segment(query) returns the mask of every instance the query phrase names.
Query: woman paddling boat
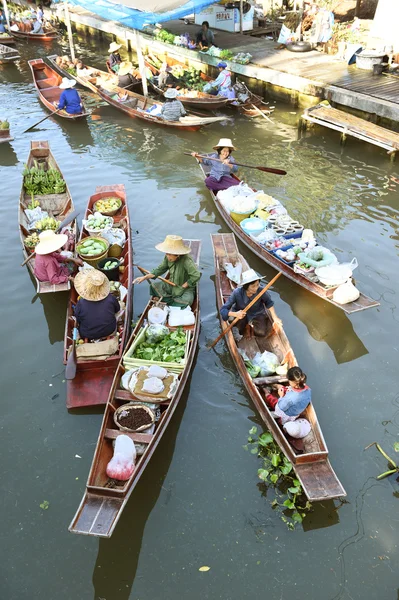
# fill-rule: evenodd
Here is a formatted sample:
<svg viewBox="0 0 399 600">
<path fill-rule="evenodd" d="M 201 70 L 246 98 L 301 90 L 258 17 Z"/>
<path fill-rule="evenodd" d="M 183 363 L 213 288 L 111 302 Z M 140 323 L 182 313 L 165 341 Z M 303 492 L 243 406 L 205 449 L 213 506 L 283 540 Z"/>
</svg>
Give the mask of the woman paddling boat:
<svg viewBox="0 0 399 600">
<path fill-rule="evenodd" d="M 136 278 L 133 283 L 139 284 L 146 280 L 154 279 L 164 274 L 169 270 L 169 279 L 173 285 L 162 282 L 151 283 L 150 288 L 152 295 L 161 298 L 164 302 L 170 306 L 185 308 L 192 305 L 195 297 L 195 291 L 196 285 L 201 278 L 201 274 L 190 255 L 191 249 L 184 244 L 182 237 L 174 235 L 168 235 L 163 242 L 155 246 L 157 250 L 165 253 L 164 259 L 160 265 L 150 273 L 144 276 Z"/>
<path fill-rule="evenodd" d="M 69 262 L 77 266 L 84 265 L 81 259 L 68 258 L 61 255 L 59 251 L 68 242 L 68 235 L 64 234 L 57 234 L 51 230 L 46 230 L 39 234 L 39 243 L 35 248 L 36 255 L 34 273 L 37 279 L 42 282 L 49 282 L 53 284 L 61 284 L 74 280 L 66 263 Z"/>
<path fill-rule="evenodd" d="M 240 183 L 238 179 L 232 177 L 231 174 L 237 172 L 238 168 L 235 164 L 235 161 L 231 154 L 236 149 L 229 138 L 221 138 L 216 146 L 212 147 L 217 151 L 206 156 L 210 158 L 204 158 L 197 153 L 193 152 L 192 156 L 196 158 L 199 162 L 211 167 L 211 171 L 205 181 L 207 188 L 215 192 L 227 189 Z M 220 162 L 210 159 L 218 159 Z"/>
<path fill-rule="evenodd" d="M 63 78 L 61 83 L 59 87 L 62 91 L 57 107 L 60 110 L 64 109 L 68 114 L 79 114 L 83 112 L 83 107 L 81 99 L 79 94 L 77 90 L 73 89 L 76 84 L 76 80 L 72 80 L 67 78 Z"/>
</svg>

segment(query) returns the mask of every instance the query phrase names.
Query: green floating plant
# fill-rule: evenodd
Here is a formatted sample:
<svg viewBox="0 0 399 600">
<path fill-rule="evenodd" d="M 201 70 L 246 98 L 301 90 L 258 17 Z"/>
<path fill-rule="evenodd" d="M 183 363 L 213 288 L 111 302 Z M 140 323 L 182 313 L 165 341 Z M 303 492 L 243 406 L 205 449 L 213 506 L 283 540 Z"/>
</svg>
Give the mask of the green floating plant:
<svg viewBox="0 0 399 600">
<path fill-rule="evenodd" d="M 378 481 L 393 474 L 398 473 L 399 475 L 399 465 L 396 464 L 393 459 L 389 457 L 377 442 L 373 442 L 368 446 L 364 449 L 366 450 L 375 445 L 378 451 L 381 453 L 391 466 L 392 468 L 384 472 L 377 477 Z M 395 452 L 399 452 L 399 442 L 395 442 L 393 446 Z"/>
</svg>

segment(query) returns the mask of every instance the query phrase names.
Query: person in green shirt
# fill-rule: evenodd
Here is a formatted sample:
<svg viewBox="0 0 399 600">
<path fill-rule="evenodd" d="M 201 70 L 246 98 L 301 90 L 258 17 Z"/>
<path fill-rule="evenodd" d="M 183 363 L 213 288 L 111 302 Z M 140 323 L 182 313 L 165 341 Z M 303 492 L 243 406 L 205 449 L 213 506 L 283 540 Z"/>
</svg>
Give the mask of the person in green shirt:
<svg viewBox="0 0 399 600">
<path fill-rule="evenodd" d="M 136 278 L 133 283 L 139 284 L 146 280 L 155 279 L 169 271 L 169 280 L 176 285 L 172 286 L 163 282 L 155 282 L 150 284 L 151 295 L 161 298 L 167 305 L 184 308 L 192 305 L 195 297 L 195 289 L 201 275 L 190 254 L 190 248 L 184 245 L 182 237 L 174 235 L 168 235 L 163 242 L 155 246 L 157 250 L 165 253 L 164 259 L 160 265 L 147 275 Z"/>
</svg>

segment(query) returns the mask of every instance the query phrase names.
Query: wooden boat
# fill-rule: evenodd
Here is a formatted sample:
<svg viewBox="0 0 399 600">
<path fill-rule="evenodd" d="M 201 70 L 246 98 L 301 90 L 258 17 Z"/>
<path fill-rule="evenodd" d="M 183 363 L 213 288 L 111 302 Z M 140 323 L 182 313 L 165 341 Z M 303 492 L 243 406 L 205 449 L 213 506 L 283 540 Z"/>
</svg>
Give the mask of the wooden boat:
<svg viewBox="0 0 399 600">
<path fill-rule="evenodd" d="M 225 340 L 237 369 L 252 400 L 261 417 L 277 443 L 291 463 L 309 501 L 321 501 L 345 496 L 346 493 L 330 464 L 328 457 L 328 451 L 313 405 L 309 405 L 301 415 L 309 421 L 312 427 L 310 433 L 303 439 L 304 453 L 299 453 L 290 443 L 268 409 L 264 398 L 265 392 L 262 386 L 272 383 L 287 383 L 286 377 L 278 375 L 252 379 L 238 350 L 244 351 L 250 359 L 258 352 L 272 351 L 283 364 L 287 363 L 289 368 L 298 365 L 293 351 L 283 329 L 277 332 L 273 326 L 270 315 L 267 310 L 265 316 L 271 322 L 268 336 L 249 339 L 242 338 L 239 342 L 235 341 L 232 330 L 226 333 Z M 234 234 L 212 234 L 215 268 L 215 279 L 217 306 L 219 311 L 236 286 L 228 279 L 224 265 L 229 262 L 234 265 L 241 263 L 244 271 L 250 267 L 238 251 Z M 220 318 L 222 330 L 226 330 L 228 323 Z"/>
<path fill-rule="evenodd" d="M 197 295 L 192 308 L 196 317 L 195 324 L 184 328 L 189 334 L 188 350 L 184 369 L 179 375 L 178 384 L 171 399 L 159 403 L 160 417 L 150 433 L 126 433 L 137 445 L 138 458 L 135 469 L 130 479 L 120 485 L 106 476 L 106 467 L 113 454 L 113 441 L 121 434 L 126 434 L 115 426 L 113 417 L 115 409 L 124 404 L 135 400 L 135 396 L 120 388 L 120 380 L 125 371 L 122 360 L 120 363 L 113 382 L 106 409 L 84 495 L 80 505 L 69 527 L 70 532 L 101 537 L 110 537 L 127 502 L 163 435 L 176 409 L 190 374 L 196 352 L 200 327 L 200 311 L 198 289 L 197 285 Z M 141 330 L 150 308 L 156 304 L 155 299 L 151 299 L 147 305 L 129 340 L 127 347 L 130 348 Z M 186 245 L 190 245 L 193 258 L 198 265 L 201 245 L 201 240 L 185 240 Z"/>
<path fill-rule="evenodd" d="M 245 86 L 247 93 L 249 97 L 247 101 L 243 103 L 236 100 L 230 100 L 208 94 L 202 93 L 199 98 L 191 98 L 187 96 L 179 96 L 179 100 L 189 107 L 205 110 L 214 110 L 226 106 L 236 111 L 248 116 L 255 116 L 259 115 L 259 111 L 267 115 L 271 114 L 272 110 L 265 104 L 261 96 L 254 94 Z M 171 67 L 176 65 L 180 67 L 187 68 L 186 64 L 167 55 L 157 56 L 153 52 L 152 54 L 159 62 L 165 62 Z M 146 57 L 145 61 L 146 65 L 154 75 L 159 75 L 159 69 L 152 63 L 150 58 Z M 149 79 L 150 86 L 158 93 L 164 93 Z M 213 79 L 204 73 L 202 73 L 201 78 L 205 82 L 209 82 Z M 217 104 L 223 101 L 223 104 Z"/>
<path fill-rule="evenodd" d="M 62 81 L 62 77 L 50 67 L 44 63 L 43 59 L 37 59 L 28 61 L 33 77 L 33 81 L 39 96 L 40 100 L 45 107 L 53 113 L 56 109 L 54 102 L 58 103 L 59 102 L 62 91 L 59 87 Z M 57 112 L 57 116 L 73 120 L 89 116 L 83 104 L 83 112 L 78 114 L 70 114 L 63 110 Z"/>
<path fill-rule="evenodd" d="M 17 39 L 24 39 L 28 41 L 36 41 L 43 42 L 52 41 L 58 38 L 59 34 L 57 30 L 53 29 L 49 29 L 42 34 L 38 33 L 38 34 L 30 32 L 16 31 L 10 31 L 11 35 Z"/>
<path fill-rule="evenodd" d="M 14 45 L 16 44 L 16 40 L 8 33 L 0 33 L 0 42 L 1 44 L 10 45 Z"/>
<path fill-rule="evenodd" d="M 13 62 L 20 59 L 20 55 L 19 55 L 18 51 L 5 45 L 1 43 L 0 43 L 0 64 L 4 64 Z M 1 38 L 0 37 L 0 42 L 1 42 Z"/>
<path fill-rule="evenodd" d="M 74 206 L 68 186 L 66 186 L 66 193 L 36 196 L 34 198 L 40 202 L 40 207 L 50 215 L 62 222 L 70 213 L 74 211 Z M 48 141 L 38 142 L 31 142 L 31 147 L 26 166 L 30 168 L 34 166 L 35 162 L 46 170 L 50 168 L 58 170 L 62 174 L 54 157 L 50 150 Z M 19 228 L 24 260 L 28 257 L 30 253 L 24 245 L 25 238 L 33 232 L 28 229 L 28 221 L 24 212 L 33 198 L 26 193 L 22 182 L 19 206 Z M 70 282 L 59 284 L 52 284 L 49 282 L 41 282 L 35 277 L 34 273 L 35 257 L 26 264 L 36 282 L 37 289 L 37 293 L 45 293 L 65 291 L 70 289 Z M 77 234 L 77 225 L 75 220 L 70 225 L 75 236 L 75 241 Z"/>
<path fill-rule="evenodd" d="M 226 117 L 205 117 L 189 116 L 181 117 L 179 121 L 166 121 L 159 117 L 146 112 L 151 106 L 162 106 L 162 103 L 145 96 L 139 94 L 119 87 L 113 84 L 108 80 L 105 81 L 97 76 L 95 85 L 98 93 L 103 100 L 115 108 L 133 118 L 138 118 L 147 122 L 171 128 L 182 130 L 195 131 L 206 125 L 212 124 L 216 122 L 224 121 Z M 127 94 L 128 99 L 122 102 L 118 100 L 118 94 L 124 95 Z"/>
<path fill-rule="evenodd" d="M 93 77 L 85 77 L 74 75 L 70 73 L 57 64 L 56 60 L 58 55 L 52 55 L 46 57 L 51 66 L 63 76 L 74 79 L 81 85 L 89 89 L 93 92 L 97 94 L 98 90 L 94 84 L 96 81 L 96 77 L 113 82 L 117 85 L 118 77 L 114 73 L 110 73 L 97 69 L 93 69 Z M 132 88 L 138 93 L 142 93 L 142 85 L 140 81 Z M 91 67 L 85 64 L 84 64 L 85 69 Z"/>
<path fill-rule="evenodd" d="M 295 272 L 293 267 L 281 260 L 273 253 L 268 251 L 253 238 L 245 233 L 243 229 L 231 218 L 230 214 L 221 203 L 214 192 L 209 190 L 216 207 L 225 222 L 240 240 L 261 259 L 271 266 L 280 271 L 287 277 L 321 298 L 329 302 L 349 314 L 378 306 L 380 303 L 361 293 L 357 301 L 342 305 L 335 302 L 332 297 L 336 287 L 328 287 L 319 282 L 315 282 L 304 275 Z M 210 170 L 201 163 L 198 163 L 205 178 Z"/>
<path fill-rule="evenodd" d="M 114 224 L 122 228 L 126 235 L 126 241 L 120 259 L 122 264 L 125 268 L 123 273 L 119 276 L 120 283 L 128 290 L 125 302 L 126 306 L 124 318 L 124 326 L 121 334 L 117 353 L 102 360 L 83 359 L 77 358 L 77 372 L 74 380 L 67 380 L 67 408 L 76 408 L 106 404 L 113 378 L 127 341 L 129 333 L 132 314 L 132 285 L 133 273 L 131 239 L 129 213 L 124 185 L 97 186 L 95 194 L 90 197 L 85 213 L 85 220 L 92 213 L 94 203 L 100 199 L 111 196 L 119 197 L 122 202 L 122 207 L 114 217 Z M 64 364 L 66 364 L 72 342 L 72 337 L 74 324 L 73 307 L 77 302 L 78 296 L 74 287 L 71 293 L 67 311 L 64 344 Z M 89 236 L 86 231 L 82 230 L 79 241 Z"/>
</svg>

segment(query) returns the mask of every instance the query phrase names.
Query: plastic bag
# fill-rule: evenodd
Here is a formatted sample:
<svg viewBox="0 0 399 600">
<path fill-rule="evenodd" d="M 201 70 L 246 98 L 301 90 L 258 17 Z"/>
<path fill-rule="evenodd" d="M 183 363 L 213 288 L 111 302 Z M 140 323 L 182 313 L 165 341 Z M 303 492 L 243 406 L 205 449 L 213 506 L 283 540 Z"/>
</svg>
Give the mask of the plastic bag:
<svg viewBox="0 0 399 600">
<path fill-rule="evenodd" d="M 28 222 L 27 226 L 28 230 L 34 229 L 34 226 L 36 222 L 43 219 L 49 217 L 48 212 L 44 211 L 39 207 L 34 208 L 36 209 L 25 209 L 24 212 L 27 218 Z"/>
<path fill-rule="evenodd" d="M 261 233 L 257 236 L 256 237 L 256 241 L 261 244 L 264 244 L 271 241 L 276 238 L 276 235 L 275 230 L 271 229 L 267 229 Z"/>
<path fill-rule="evenodd" d="M 243 181 L 239 185 L 231 187 L 225 190 L 222 190 L 217 193 L 217 197 L 223 205 L 227 208 L 229 204 L 232 200 L 238 196 L 244 197 L 245 196 L 255 196 L 254 190 L 247 185 Z M 253 203 L 256 203 L 255 199 Z"/>
<path fill-rule="evenodd" d="M 162 380 L 157 377 L 147 377 L 147 379 L 145 379 L 143 383 L 142 390 L 148 393 L 156 395 L 157 394 L 161 393 L 164 389 L 164 385 L 162 381 Z"/>
<path fill-rule="evenodd" d="M 338 260 L 334 254 L 328 249 L 321 246 L 317 246 L 311 250 L 306 251 L 308 252 L 299 253 L 299 257 L 300 261 L 304 263 L 313 267 L 321 267 L 326 266 L 332 264 L 337 264 Z"/>
<path fill-rule="evenodd" d="M 351 280 L 348 280 L 347 282 L 339 286 L 333 293 L 333 300 L 339 304 L 343 305 L 357 300 L 359 298 L 360 294 L 359 290 L 354 286 Z"/>
<path fill-rule="evenodd" d="M 148 370 L 148 377 L 156 377 L 162 380 L 163 379 L 167 377 L 168 373 L 166 369 L 157 365 L 152 365 Z"/>
<path fill-rule="evenodd" d="M 101 232 L 101 236 L 108 241 L 110 245 L 117 244 L 123 248 L 126 240 L 126 235 L 124 230 L 120 228 L 115 228 L 115 227 L 108 231 Z"/>
<path fill-rule="evenodd" d="M 340 285 L 345 283 L 352 275 L 353 270 L 358 267 L 358 263 L 356 257 L 350 263 L 330 264 L 332 265 L 321 267 L 316 269 L 316 274 L 319 278 L 322 283 L 326 285 Z"/>
<path fill-rule="evenodd" d="M 241 262 L 239 262 L 234 266 L 230 263 L 225 263 L 224 268 L 225 266 L 226 273 L 228 278 L 235 283 L 239 285 L 240 285 L 241 282 L 242 266 Z"/>
<path fill-rule="evenodd" d="M 260 370 L 261 370 L 259 366 L 255 366 L 244 351 L 243 350 L 239 348 L 238 350 L 243 360 L 247 370 L 251 378 L 255 378 L 260 374 Z"/>
<path fill-rule="evenodd" d="M 112 479 L 123 481 L 125 481 L 129 479 L 133 473 L 136 459 L 136 450 L 135 445 L 132 439 L 125 435 L 119 435 L 115 441 L 113 456 L 106 468 L 106 474 Z"/>
<path fill-rule="evenodd" d="M 164 325 L 167 319 L 167 315 L 168 313 L 166 309 L 162 309 L 159 307 L 152 307 L 148 312 L 148 320 L 150 324 L 157 324 Z"/>
<path fill-rule="evenodd" d="M 309 421 L 303 418 L 300 418 L 293 421 L 290 421 L 283 425 L 283 429 L 287 432 L 287 434 L 294 438 L 304 438 L 310 432 L 311 428 Z"/>
<path fill-rule="evenodd" d="M 131 377 L 136 372 L 136 369 L 131 370 L 127 371 L 122 375 L 120 383 L 122 388 L 127 391 L 130 391 L 129 385 Z"/>
<path fill-rule="evenodd" d="M 187 308 L 182 309 L 179 307 L 169 307 L 169 318 L 168 322 L 170 327 L 186 326 L 195 324 L 195 316 L 192 311 L 190 306 L 185 307 Z"/>
<path fill-rule="evenodd" d="M 158 324 L 154 324 L 149 326 L 146 332 L 146 338 L 149 343 L 156 343 L 160 341 L 169 334 L 169 330 L 166 326 Z"/>
<path fill-rule="evenodd" d="M 263 377 L 275 374 L 277 367 L 281 366 L 276 354 L 266 351 L 261 354 L 260 352 L 256 353 L 256 354 L 252 360 L 253 365 L 260 367 L 260 375 Z"/>
</svg>

